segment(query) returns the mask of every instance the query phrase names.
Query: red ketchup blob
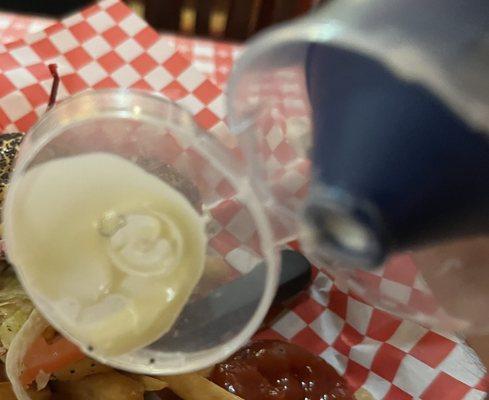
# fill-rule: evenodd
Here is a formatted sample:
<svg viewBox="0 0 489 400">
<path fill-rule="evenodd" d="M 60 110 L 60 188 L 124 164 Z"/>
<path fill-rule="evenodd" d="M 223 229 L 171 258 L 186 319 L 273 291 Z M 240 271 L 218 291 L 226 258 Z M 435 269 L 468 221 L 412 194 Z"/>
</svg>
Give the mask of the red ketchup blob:
<svg viewBox="0 0 489 400">
<path fill-rule="evenodd" d="M 237 352 L 227 360 L 216 365 L 211 376 L 211 380 L 220 386 L 246 400 L 353 400 L 353 397 L 344 380 L 331 366 L 322 359 L 295 345 L 279 341 L 264 340 L 255 342 Z"/>
</svg>

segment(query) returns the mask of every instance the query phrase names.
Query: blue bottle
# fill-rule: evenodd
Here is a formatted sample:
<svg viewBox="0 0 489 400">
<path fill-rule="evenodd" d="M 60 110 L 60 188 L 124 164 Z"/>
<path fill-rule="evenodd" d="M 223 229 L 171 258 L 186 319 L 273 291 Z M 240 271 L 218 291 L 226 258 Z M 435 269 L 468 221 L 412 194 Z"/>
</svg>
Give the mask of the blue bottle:
<svg viewBox="0 0 489 400">
<path fill-rule="evenodd" d="M 288 238 L 298 238 L 307 257 L 328 274 L 335 277 L 371 304 L 428 325 L 465 332 L 488 333 L 489 275 L 487 271 L 489 252 L 489 0 L 337 0 L 319 8 L 309 16 L 265 33 L 253 41 L 237 64 L 228 87 L 230 127 L 247 147 L 250 170 L 248 175 L 273 187 L 277 163 L 260 156 L 260 147 L 274 141 L 263 114 L 276 122 L 291 147 L 298 143 L 297 159 L 279 168 L 294 172 L 294 165 L 311 164 L 308 191 L 299 199 L 280 191 L 274 204 L 264 197 L 280 227 L 288 228 Z M 398 255 L 411 261 L 410 268 L 417 271 L 416 282 L 425 282 L 425 294 L 433 300 L 433 308 L 409 300 L 413 287 L 404 287 L 404 293 L 383 293 L 379 281 L 387 262 Z M 283 111 L 287 107 L 274 107 L 277 103 L 306 104 L 306 114 L 300 123 Z M 282 91 L 272 85 L 288 85 L 285 77 L 292 78 L 294 84 Z M 284 96 L 278 99 L 273 95 L 282 92 Z"/>
<path fill-rule="evenodd" d="M 465 236 L 489 233 L 489 132 L 474 129 L 425 86 L 402 79 L 377 61 L 364 55 L 330 45 L 312 44 L 308 50 L 306 72 L 314 130 L 313 163 L 314 181 L 305 214 L 325 247 L 332 249 L 344 259 L 373 266 L 378 265 L 392 252 Z M 342 235 L 352 235 L 355 229 L 363 232 L 363 240 L 350 244 L 342 239 Z"/>
</svg>

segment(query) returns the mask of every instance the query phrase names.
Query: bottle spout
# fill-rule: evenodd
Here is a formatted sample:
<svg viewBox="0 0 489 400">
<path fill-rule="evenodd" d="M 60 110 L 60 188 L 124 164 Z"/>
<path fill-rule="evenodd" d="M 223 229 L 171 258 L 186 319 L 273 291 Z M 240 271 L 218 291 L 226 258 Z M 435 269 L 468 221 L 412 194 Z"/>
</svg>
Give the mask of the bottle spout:
<svg viewBox="0 0 489 400">
<path fill-rule="evenodd" d="M 309 196 L 303 211 L 302 218 L 303 222 L 300 233 L 303 245 L 307 253 L 313 258 L 323 264 L 330 264 L 332 260 L 350 266 L 369 269 L 380 265 L 386 257 L 388 246 L 386 233 L 378 209 L 369 202 L 356 199 L 350 194 L 338 188 L 325 186 L 320 183 L 312 184 Z"/>
</svg>

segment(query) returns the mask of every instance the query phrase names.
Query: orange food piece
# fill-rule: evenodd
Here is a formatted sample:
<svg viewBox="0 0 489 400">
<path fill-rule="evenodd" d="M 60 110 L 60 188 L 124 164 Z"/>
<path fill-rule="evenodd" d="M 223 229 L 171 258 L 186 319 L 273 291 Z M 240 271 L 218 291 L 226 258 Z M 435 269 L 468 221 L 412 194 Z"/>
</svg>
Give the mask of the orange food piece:
<svg viewBox="0 0 489 400">
<path fill-rule="evenodd" d="M 80 361 L 86 357 L 77 346 L 73 344 L 60 335 L 49 344 L 42 335 L 33 344 L 26 353 L 23 364 L 24 368 L 21 375 L 21 381 L 23 385 L 28 386 L 33 382 L 41 371 L 48 373 L 53 373 L 73 363 Z"/>
</svg>

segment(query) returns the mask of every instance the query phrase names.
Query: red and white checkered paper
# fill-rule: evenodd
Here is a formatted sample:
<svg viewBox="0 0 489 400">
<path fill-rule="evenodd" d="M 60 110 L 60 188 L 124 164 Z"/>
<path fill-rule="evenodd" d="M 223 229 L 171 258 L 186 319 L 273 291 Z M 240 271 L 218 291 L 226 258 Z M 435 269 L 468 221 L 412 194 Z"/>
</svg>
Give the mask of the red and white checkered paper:
<svg viewBox="0 0 489 400">
<path fill-rule="evenodd" d="M 188 59 L 178 52 L 121 2 L 106 0 L 47 28 L 41 32 L 25 36 L 22 40 L 0 46 L 0 125 L 4 131 L 13 130 L 27 131 L 45 110 L 51 83 L 47 63 L 57 63 L 61 77 L 60 98 L 90 88 L 129 87 L 158 92 L 181 105 L 192 113 L 199 124 L 225 138 L 223 94 L 219 88 L 191 65 Z M 429 330 L 411 322 L 400 320 L 359 300 L 338 282 L 333 283 L 329 277 L 315 270 L 314 282 L 310 289 L 282 308 L 271 311 L 266 328 L 257 333 L 259 337 L 277 337 L 297 343 L 322 356 L 345 376 L 354 389 L 364 386 L 377 399 L 392 399 L 399 400 L 417 398 L 427 400 L 450 399 L 483 399 L 485 395 L 484 374 L 471 350 L 453 335 Z M 408 257 L 400 256 L 376 275 L 365 273 L 365 279 L 375 286 L 417 301 L 423 302 L 423 289 L 417 277 L 416 268 Z M 230 200 L 223 200 L 223 206 L 215 216 L 221 225 L 212 241 L 217 252 L 231 256 L 229 242 L 254 240 L 240 222 L 246 215 L 241 207 Z M 232 189 L 224 182 L 215 182 L 215 192 L 226 199 Z M 270 138 L 269 144 L 276 149 L 283 145 L 280 137 Z"/>
<path fill-rule="evenodd" d="M 52 19 L 43 17 L 28 15 L 21 15 L 13 13 L 0 12 L 0 42 L 3 43 L 11 42 L 23 37 L 28 34 L 37 32 L 45 28 L 54 22 Z"/>
<path fill-rule="evenodd" d="M 313 288 L 298 301 L 289 306 L 281 320 L 270 325 L 270 330 L 259 335 L 284 338 L 312 348 L 343 371 L 354 387 L 364 386 L 375 394 L 376 398 L 394 399 L 415 398 L 429 399 L 444 398 L 462 399 L 484 398 L 486 387 L 483 379 L 485 372 L 471 350 L 456 335 L 430 330 L 412 322 L 404 321 L 368 304 L 343 284 L 346 280 L 361 287 L 365 298 L 401 315 L 412 315 L 416 312 L 431 316 L 440 316 L 442 310 L 429 290 L 411 257 L 406 253 L 393 258 L 381 268 L 373 272 L 358 270 L 335 272 L 334 286 L 328 273 L 318 272 Z M 306 152 L 310 135 L 309 109 L 304 91 L 303 70 L 290 67 L 268 74 L 262 73 L 257 82 L 244 82 L 244 98 L 252 108 L 258 99 L 259 105 L 268 107 L 267 111 L 252 128 L 259 138 L 254 155 L 255 162 L 265 165 L 265 175 L 277 201 L 294 212 L 307 195 L 310 167 Z M 470 383 L 466 374 L 475 379 Z M 457 370 L 447 365 L 458 365 Z"/>
<path fill-rule="evenodd" d="M 5 128 L 26 131 L 45 110 L 52 79 L 46 67 L 46 63 L 56 63 L 61 77 L 59 99 L 89 88 L 127 87 L 159 92 L 192 112 L 199 124 L 205 128 L 215 127 L 224 117 L 221 92 L 210 80 L 190 67 L 189 61 L 179 53 L 175 51 L 151 28 L 122 3 L 115 1 L 104 1 L 50 26 L 43 31 L 26 36 L 22 39 L 0 46 L 0 70 L 2 74 L 0 81 L 0 125 Z"/>
<path fill-rule="evenodd" d="M 228 42 L 222 42 L 213 40 L 190 37 L 177 36 L 170 34 L 164 34 L 162 37 L 168 41 L 178 51 L 191 61 L 192 65 L 201 72 L 210 77 L 219 87 L 223 87 L 227 82 L 234 63 L 242 52 L 242 46 L 236 43 Z"/>
<path fill-rule="evenodd" d="M 204 74 L 220 87 L 223 87 L 227 81 L 233 65 L 235 61 L 242 51 L 242 45 L 231 42 L 223 42 L 202 38 L 181 36 L 166 33 L 161 35 L 170 46 L 172 46 L 189 60 L 194 68 Z M 0 43 L 8 43 L 22 38 L 28 34 L 37 32 L 54 23 L 55 20 L 43 17 L 0 12 Z"/>
</svg>

